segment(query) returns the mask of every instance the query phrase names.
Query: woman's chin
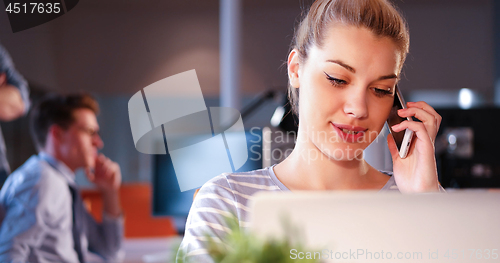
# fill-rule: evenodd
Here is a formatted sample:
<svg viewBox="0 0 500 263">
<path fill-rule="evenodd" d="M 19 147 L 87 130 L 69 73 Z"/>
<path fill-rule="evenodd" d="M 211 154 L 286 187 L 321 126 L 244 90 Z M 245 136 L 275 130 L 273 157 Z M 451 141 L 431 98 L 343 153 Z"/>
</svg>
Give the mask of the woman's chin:
<svg viewBox="0 0 500 263">
<path fill-rule="evenodd" d="M 363 156 L 364 148 L 354 147 L 350 145 L 348 145 L 344 147 L 336 147 L 332 149 L 326 148 L 322 149 L 322 153 L 327 156 L 328 156 L 330 160 L 335 161 L 343 161 L 362 160 Z"/>
<path fill-rule="evenodd" d="M 342 143 L 338 143 L 334 145 L 330 144 L 315 144 L 317 149 L 311 149 L 305 150 L 301 153 L 302 157 L 310 162 L 315 161 L 327 160 L 334 161 L 342 161 L 363 160 L 363 152 L 367 145 L 361 144 Z"/>
</svg>

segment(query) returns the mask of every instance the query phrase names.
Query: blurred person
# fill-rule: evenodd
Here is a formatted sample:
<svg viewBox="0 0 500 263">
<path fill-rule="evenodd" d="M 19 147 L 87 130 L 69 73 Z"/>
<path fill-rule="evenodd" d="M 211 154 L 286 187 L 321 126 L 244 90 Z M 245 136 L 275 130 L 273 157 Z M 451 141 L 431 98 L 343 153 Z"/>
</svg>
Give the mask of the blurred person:
<svg viewBox="0 0 500 263">
<path fill-rule="evenodd" d="M 30 105 L 29 98 L 29 94 L 27 82 L 16 70 L 9 54 L 1 44 L 0 47 L 0 122 L 7 122 L 15 120 L 25 114 L 28 110 Z M 0 128 L 0 189 L 10 172 L 10 168 L 6 156 L 6 150 L 3 135 Z"/>
<path fill-rule="evenodd" d="M 55 95 L 45 97 L 33 109 L 30 116 L 30 129 L 39 154 L 31 157 L 19 168 L 10 175 L 0 193 L 0 203 L 5 209 L 5 218 L 0 220 L 0 262 L 29 262 L 33 263 L 56 262 L 89 262 L 94 252 L 107 262 L 119 262 L 123 233 L 123 221 L 118 192 L 121 182 L 121 174 L 119 165 L 98 152 L 103 146 L 96 117 L 99 111 L 98 103 L 91 96 L 84 94 L 76 94 L 67 96 Z M 98 224 L 85 209 L 75 181 L 75 171 L 79 168 L 85 169 L 87 177 L 101 193 L 104 205 L 103 222 Z"/>
</svg>

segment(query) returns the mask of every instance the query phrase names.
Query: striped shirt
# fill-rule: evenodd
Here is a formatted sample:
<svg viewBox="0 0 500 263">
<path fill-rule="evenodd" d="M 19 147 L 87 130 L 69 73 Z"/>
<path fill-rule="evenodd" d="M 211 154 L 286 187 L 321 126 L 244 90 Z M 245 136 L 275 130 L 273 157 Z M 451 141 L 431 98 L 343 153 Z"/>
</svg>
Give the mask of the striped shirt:
<svg viewBox="0 0 500 263">
<path fill-rule="evenodd" d="M 250 210 L 249 203 L 254 195 L 258 192 L 263 191 L 291 191 L 278 180 L 272 167 L 246 172 L 229 174 L 225 173 L 215 177 L 202 186 L 195 199 L 189 213 L 187 220 L 185 234 L 179 250 L 183 252 L 184 257 L 182 262 L 214 262 L 207 253 L 206 246 L 207 244 L 206 235 L 210 235 L 217 241 L 222 242 L 222 238 L 231 231 L 225 223 L 225 216 L 236 215 L 239 221 L 239 225 L 241 229 L 246 229 L 249 225 L 249 214 Z M 381 191 L 399 191 L 392 175 Z M 181 257 L 179 252 L 177 260 Z"/>
</svg>

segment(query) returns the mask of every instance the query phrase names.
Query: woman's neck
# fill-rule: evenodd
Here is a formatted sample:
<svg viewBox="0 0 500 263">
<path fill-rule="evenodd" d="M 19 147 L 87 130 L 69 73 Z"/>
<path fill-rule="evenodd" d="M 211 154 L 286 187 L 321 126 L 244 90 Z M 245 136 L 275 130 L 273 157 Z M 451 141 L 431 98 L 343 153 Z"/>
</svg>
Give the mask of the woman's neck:
<svg viewBox="0 0 500 263">
<path fill-rule="evenodd" d="M 331 190 L 354 189 L 374 189 L 383 187 L 389 178 L 372 167 L 362 158 L 355 158 L 351 160 L 336 160 L 324 154 L 312 143 L 308 140 L 303 142 L 299 140 L 291 154 L 282 162 L 274 167 L 275 174 L 281 182 L 291 190 Z"/>
</svg>

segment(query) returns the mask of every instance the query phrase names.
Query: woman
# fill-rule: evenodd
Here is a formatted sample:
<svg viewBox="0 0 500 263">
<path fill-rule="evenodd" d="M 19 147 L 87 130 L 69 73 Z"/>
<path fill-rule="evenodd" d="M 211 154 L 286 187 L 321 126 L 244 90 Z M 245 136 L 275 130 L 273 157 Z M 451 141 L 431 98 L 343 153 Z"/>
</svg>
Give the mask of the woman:
<svg viewBox="0 0 500 263">
<path fill-rule="evenodd" d="M 221 239 L 228 231 L 223 217 L 234 213 L 238 217 L 241 229 L 248 226 L 248 201 L 256 192 L 265 191 L 365 189 L 396 190 L 406 193 L 440 191 L 434 154 L 434 141 L 442 118 L 425 102 L 408 103 L 408 109 L 397 112 L 402 117 L 415 117 L 423 122 L 404 122 L 391 128 L 396 132 L 407 128 L 414 131 L 416 135 L 408 155 L 404 160 L 400 158 L 392 136 L 388 136 L 388 142 L 393 161 L 394 172 L 392 176 L 374 169 L 363 159 L 362 152 L 380 133 L 393 105 L 395 90 L 409 46 L 409 37 L 403 18 L 387 0 L 316 0 L 297 29 L 288 59 L 289 92 L 294 110 L 300 118 L 297 141 L 294 150 L 284 161 L 274 166 L 246 173 L 224 174 L 216 177 L 203 186 L 195 199 L 186 224 L 186 232 L 181 248 L 193 262 L 211 262 L 206 250 L 205 233 Z"/>
</svg>

